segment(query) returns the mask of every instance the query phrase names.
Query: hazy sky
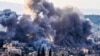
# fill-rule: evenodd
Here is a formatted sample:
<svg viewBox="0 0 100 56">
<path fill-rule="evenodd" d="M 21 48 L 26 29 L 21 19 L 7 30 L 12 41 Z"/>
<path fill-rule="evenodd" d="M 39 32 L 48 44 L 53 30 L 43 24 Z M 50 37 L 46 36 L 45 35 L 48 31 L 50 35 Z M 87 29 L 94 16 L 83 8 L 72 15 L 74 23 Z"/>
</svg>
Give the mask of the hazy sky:
<svg viewBox="0 0 100 56">
<path fill-rule="evenodd" d="M 0 0 L 1 1 L 9 2 L 16 3 L 23 3 L 24 0 Z"/>
<path fill-rule="evenodd" d="M 71 5 L 79 8 L 86 9 L 100 9 L 100 5 L 99 7 L 100 3 L 100 0 L 49 0 L 51 1 L 56 5 L 54 6 L 58 6 L 62 7 L 66 5 L 66 6 Z M 15 3 L 23 3 L 24 0 L 0 0 L 1 1 L 5 1 Z"/>
<path fill-rule="evenodd" d="M 58 7 L 61 7 L 70 6 L 68 5 L 78 7 L 80 11 L 84 14 L 99 14 L 100 16 L 100 0 L 47 0 L 54 3 L 54 5 Z M 23 7 L 23 5 L 22 5 L 24 2 L 24 0 L 0 0 L 0 1 L 13 3 L 18 3 L 16 5 L 6 4 L 2 4 L 2 2 L 0 4 L 0 10 L 5 9 L 11 8 L 10 9 L 19 13 L 22 13 Z M 21 5 L 18 5 L 19 4 Z M 18 7 L 20 8 L 17 8 Z"/>
</svg>

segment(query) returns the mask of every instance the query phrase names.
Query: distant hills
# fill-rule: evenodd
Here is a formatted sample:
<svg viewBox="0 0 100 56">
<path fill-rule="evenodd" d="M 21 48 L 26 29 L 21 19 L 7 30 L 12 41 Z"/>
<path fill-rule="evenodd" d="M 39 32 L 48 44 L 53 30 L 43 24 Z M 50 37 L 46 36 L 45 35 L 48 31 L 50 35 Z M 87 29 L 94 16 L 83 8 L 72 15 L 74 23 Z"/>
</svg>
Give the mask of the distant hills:
<svg viewBox="0 0 100 56">
<path fill-rule="evenodd" d="M 100 25 L 100 15 L 85 15 L 85 17 L 90 19 L 94 24 L 99 25 Z"/>
<path fill-rule="evenodd" d="M 93 25 L 92 26 L 92 30 L 96 35 L 100 35 L 100 15 L 85 15 L 86 18 L 88 18 L 92 21 Z"/>
</svg>

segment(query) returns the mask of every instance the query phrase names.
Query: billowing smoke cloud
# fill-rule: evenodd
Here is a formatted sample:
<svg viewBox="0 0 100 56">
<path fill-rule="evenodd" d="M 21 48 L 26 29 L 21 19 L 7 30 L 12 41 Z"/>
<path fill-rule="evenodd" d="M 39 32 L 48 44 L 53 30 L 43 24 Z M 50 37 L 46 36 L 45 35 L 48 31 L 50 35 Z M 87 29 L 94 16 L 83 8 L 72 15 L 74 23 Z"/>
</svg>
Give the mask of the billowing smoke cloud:
<svg viewBox="0 0 100 56">
<path fill-rule="evenodd" d="M 87 40 L 88 37 L 91 33 L 91 22 L 89 20 L 85 19 L 83 15 L 78 10 L 78 9 L 72 7 L 60 9 L 61 8 L 55 8 L 52 3 L 50 3 L 44 0 L 25 0 L 28 2 L 25 4 L 27 7 L 31 12 L 27 13 L 29 15 L 22 15 L 22 16 L 18 18 L 15 12 L 13 12 L 9 10 L 5 10 L 1 13 L 0 14 L 0 22 L 2 26 L 7 27 L 7 31 L 5 32 L 4 36 L 9 37 L 9 39 L 13 40 L 17 40 L 21 42 L 25 42 L 29 44 L 29 46 L 35 47 L 34 48 L 36 51 L 39 47 L 40 48 L 46 47 L 44 48 L 48 49 L 55 46 L 72 47 L 89 47 L 87 46 L 91 43 Z"/>
<path fill-rule="evenodd" d="M 37 49 L 41 47 L 42 48 L 43 47 L 47 48 L 47 47 L 50 48 L 50 47 L 53 42 L 54 39 L 53 39 L 55 37 L 55 30 L 52 29 L 52 27 L 48 24 L 48 22 L 43 19 L 43 20 L 41 18 L 39 18 L 39 21 L 38 20 L 35 22 L 30 21 L 31 19 L 28 16 L 24 16 L 21 19 L 19 23 L 19 27 L 18 27 L 19 29 L 17 30 L 18 33 L 17 34 L 16 36 L 17 36 L 17 39 L 20 39 L 20 41 L 24 41 L 27 42 L 33 46 L 34 46 L 35 49 Z M 21 40 L 20 38 L 22 38 Z M 28 17 L 28 18 L 27 17 Z M 19 27 L 20 27 L 20 28 Z"/>
<path fill-rule="evenodd" d="M 4 35 L 2 36 L 0 36 L 0 39 L 6 39 L 13 38 L 15 35 L 16 27 L 17 23 L 17 19 L 18 17 L 16 13 L 11 11 L 12 10 L 7 9 L 3 11 L 0 13 L 0 24 L 5 28 L 5 32 L 1 32 L 0 31 L 1 35 Z M 2 29 L 1 28 L 1 30 L 2 30 Z"/>
</svg>

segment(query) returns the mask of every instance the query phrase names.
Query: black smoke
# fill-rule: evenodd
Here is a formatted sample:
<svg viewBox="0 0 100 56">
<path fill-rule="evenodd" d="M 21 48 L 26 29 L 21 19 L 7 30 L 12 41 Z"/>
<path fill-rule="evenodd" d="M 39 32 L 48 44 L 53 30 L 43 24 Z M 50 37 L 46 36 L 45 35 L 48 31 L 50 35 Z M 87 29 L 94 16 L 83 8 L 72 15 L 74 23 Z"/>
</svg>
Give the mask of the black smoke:
<svg viewBox="0 0 100 56">
<path fill-rule="evenodd" d="M 38 50 L 40 48 L 44 48 L 49 49 L 56 46 L 71 47 L 88 47 L 92 43 L 87 40 L 88 36 L 90 36 L 91 34 L 91 27 L 92 29 L 91 22 L 89 20 L 85 19 L 83 15 L 75 8 L 71 7 L 72 8 L 59 9 L 61 8 L 55 8 L 52 3 L 50 3 L 46 1 L 35 1 L 38 3 L 30 3 L 29 8 L 33 11 L 31 12 L 36 14 L 35 16 L 33 15 L 21 15 L 19 18 L 18 15 L 14 12 L 12 11 L 7 9 L 1 12 L 3 13 L 0 13 L 0 23 L 3 27 L 7 27 L 6 32 L 0 32 L 0 39 L 7 40 L 19 40 L 17 41 L 28 43 L 28 45 L 34 47 L 35 50 Z M 34 20 L 34 21 L 32 20 L 33 18 Z"/>
<path fill-rule="evenodd" d="M 18 15 L 16 14 L 16 12 L 14 12 L 8 9 L 6 9 L 4 10 L 0 13 L 0 23 L 2 25 L 3 28 L 7 28 L 5 29 L 5 32 L 2 31 L 0 32 L 1 36 L 0 36 L 0 39 L 9 39 L 15 37 L 15 34 L 16 34 L 17 20 L 18 19 Z M 1 30 L 2 30 L 2 29 Z"/>
</svg>

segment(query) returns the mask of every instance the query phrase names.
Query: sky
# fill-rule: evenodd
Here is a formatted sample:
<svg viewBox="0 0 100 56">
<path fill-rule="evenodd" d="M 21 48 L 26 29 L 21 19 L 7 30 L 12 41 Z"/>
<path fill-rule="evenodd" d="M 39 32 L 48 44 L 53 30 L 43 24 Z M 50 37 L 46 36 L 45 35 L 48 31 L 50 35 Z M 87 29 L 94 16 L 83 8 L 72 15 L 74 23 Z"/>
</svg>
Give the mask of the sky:
<svg viewBox="0 0 100 56">
<path fill-rule="evenodd" d="M 100 0 L 48 0 L 54 3 L 55 5 L 55 6 L 59 7 L 70 6 L 68 5 L 73 6 L 84 9 L 100 9 L 100 5 L 99 7 L 100 3 Z M 1 1 L 11 2 L 14 3 L 19 3 L 21 4 L 25 1 L 23 0 L 0 0 Z"/>
<path fill-rule="evenodd" d="M 22 4 L 24 1 L 25 0 L 0 0 L 1 1 L 7 2 L 18 3 Z"/>
<path fill-rule="evenodd" d="M 47 0 L 53 3 L 56 7 L 62 7 L 60 8 L 68 6 L 73 6 L 78 8 L 85 14 L 100 14 L 100 5 L 99 7 L 100 3 L 100 0 Z M 9 8 L 13 10 L 18 12 L 19 14 L 21 12 L 24 1 L 25 0 L 0 0 L 0 1 L 13 3 L 18 4 L 22 5 L 21 6 L 17 5 L 13 5 L 3 4 L 0 3 L 0 9 L 4 8 L 2 9 L 6 8 Z M 20 8 L 17 8 L 18 7 Z M 92 10 L 91 11 L 91 9 L 92 9 Z"/>
</svg>

